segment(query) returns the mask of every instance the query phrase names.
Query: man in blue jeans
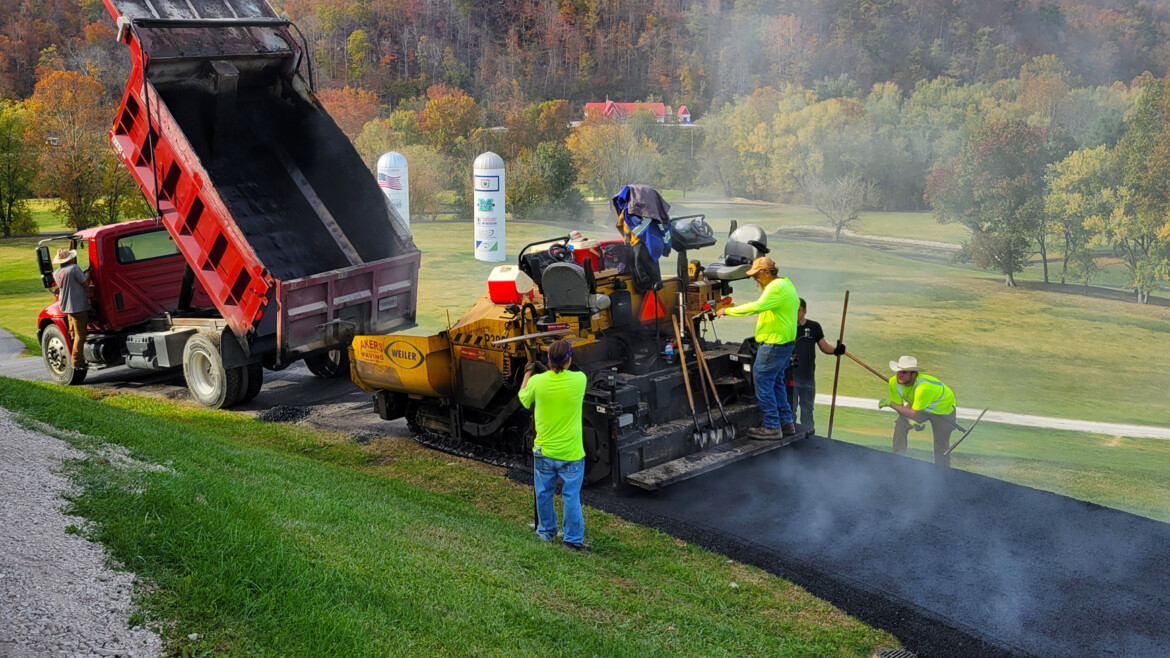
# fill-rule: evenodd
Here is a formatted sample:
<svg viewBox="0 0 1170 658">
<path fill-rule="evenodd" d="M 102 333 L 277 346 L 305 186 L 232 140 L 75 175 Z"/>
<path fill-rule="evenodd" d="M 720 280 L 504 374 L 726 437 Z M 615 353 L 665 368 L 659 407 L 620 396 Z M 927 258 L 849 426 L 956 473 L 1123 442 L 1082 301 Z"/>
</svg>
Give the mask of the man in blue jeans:
<svg viewBox="0 0 1170 658">
<path fill-rule="evenodd" d="M 717 316 L 729 315 L 735 317 L 759 314 L 754 336 L 759 345 L 752 369 L 757 400 L 763 414 L 763 426 L 748 430 L 749 438 L 767 440 L 796 435 L 796 430 L 792 411 L 788 401 L 784 374 L 793 351 L 796 333 L 799 298 L 793 285 L 786 277 L 778 277 L 778 269 L 772 258 L 762 257 L 754 260 L 747 274 L 755 280 L 762 294 L 755 302 L 718 310 Z"/>
<path fill-rule="evenodd" d="M 582 432 L 582 409 L 587 380 L 586 374 L 568 370 L 572 360 L 572 350 L 569 341 L 557 340 L 550 345 L 548 351 L 549 371 L 534 375 L 535 362 L 528 363 L 518 396 L 524 408 L 532 408 L 535 402 L 534 481 L 538 522 L 537 533 L 542 540 L 551 542 L 557 534 L 557 518 L 554 505 L 554 496 L 558 478 L 563 481 L 564 523 L 563 546 L 576 551 L 584 550 L 584 522 L 580 499 L 580 492 L 584 477 L 584 452 Z"/>
</svg>

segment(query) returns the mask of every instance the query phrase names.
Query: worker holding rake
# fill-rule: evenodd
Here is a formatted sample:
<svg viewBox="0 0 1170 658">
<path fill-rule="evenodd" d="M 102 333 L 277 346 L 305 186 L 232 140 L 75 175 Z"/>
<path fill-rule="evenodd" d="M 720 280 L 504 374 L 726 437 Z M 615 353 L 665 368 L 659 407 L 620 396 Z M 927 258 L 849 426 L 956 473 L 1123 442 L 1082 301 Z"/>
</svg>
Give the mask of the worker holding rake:
<svg viewBox="0 0 1170 658">
<path fill-rule="evenodd" d="M 894 427 L 892 453 L 905 455 L 911 423 L 930 423 L 933 435 L 935 464 L 950 467 L 950 437 L 956 426 L 956 401 L 953 391 L 936 377 L 920 372 L 916 358 L 905 354 L 897 361 L 890 361 L 889 366 L 896 374 L 888 380 L 889 396 L 879 401 L 879 408 L 890 407 L 899 414 Z"/>
</svg>

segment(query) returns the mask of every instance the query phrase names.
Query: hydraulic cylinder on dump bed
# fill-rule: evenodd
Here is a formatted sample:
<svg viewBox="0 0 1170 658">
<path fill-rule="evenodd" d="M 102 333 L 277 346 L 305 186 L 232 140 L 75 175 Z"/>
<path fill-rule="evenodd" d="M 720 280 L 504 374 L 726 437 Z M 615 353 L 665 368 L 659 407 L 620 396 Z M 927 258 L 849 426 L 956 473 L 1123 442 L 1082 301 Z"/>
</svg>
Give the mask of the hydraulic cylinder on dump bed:
<svg viewBox="0 0 1170 658">
<path fill-rule="evenodd" d="M 420 256 L 406 225 L 386 200 L 360 156 L 311 91 L 311 65 L 285 19 L 277 17 L 265 0 L 104 0 L 118 27 L 118 39 L 130 47 L 133 69 L 109 138 L 188 262 L 187 290 L 198 280 L 238 340 L 245 357 L 276 368 L 306 356 L 341 347 L 355 334 L 382 333 L 413 324 Z M 180 313 L 191 297 L 187 294 L 180 303 Z"/>
</svg>

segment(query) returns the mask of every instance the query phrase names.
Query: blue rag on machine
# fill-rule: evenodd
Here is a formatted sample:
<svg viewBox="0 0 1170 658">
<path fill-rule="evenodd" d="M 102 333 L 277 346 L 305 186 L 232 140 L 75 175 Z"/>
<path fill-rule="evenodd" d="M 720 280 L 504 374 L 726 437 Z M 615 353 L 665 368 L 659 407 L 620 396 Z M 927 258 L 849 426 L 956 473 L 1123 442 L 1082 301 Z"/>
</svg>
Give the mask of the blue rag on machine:
<svg viewBox="0 0 1170 658">
<path fill-rule="evenodd" d="M 611 200 L 620 218 L 619 229 L 629 237 L 631 246 L 644 243 L 650 256 L 656 260 L 671 253 L 670 232 L 669 205 L 655 189 L 645 185 L 627 185 Z"/>
</svg>

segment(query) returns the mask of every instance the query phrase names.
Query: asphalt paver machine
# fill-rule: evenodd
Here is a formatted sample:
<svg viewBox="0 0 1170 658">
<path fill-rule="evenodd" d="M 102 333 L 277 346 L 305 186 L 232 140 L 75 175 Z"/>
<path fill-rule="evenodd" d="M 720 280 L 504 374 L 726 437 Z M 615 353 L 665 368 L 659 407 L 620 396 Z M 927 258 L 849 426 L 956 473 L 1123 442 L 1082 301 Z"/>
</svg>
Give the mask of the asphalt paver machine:
<svg viewBox="0 0 1170 658">
<path fill-rule="evenodd" d="M 754 351 L 749 344 L 705 340 L 688 329 L 686 318 L 702 321 L 731 293 L 731 282 L 745 277 L 751 261 L 766 251 L 766 234 L 756 226 L 732 227 L 721 259 L 702 268 L 687 255 L 717 242 L 703 216 L 672 221 L 671 244 L 679 252 L 677 274 L 661 278 L 656 287 L 639 291 L 629 268 L 630 248 L 624 240 L 576 242 L 566 236 L 528 245 L 519 253 L 517 264 L 498 267 L 490 277 L 488 291 L 448 329 L 432 336 L 356 336 L 351 345 L 352 377 L 360 387 L 374 394 L 375 409 L 386 421 L 405 417 L 413 433 L 457 445 L 476 446 L 530 460 L 533 437 L 531 414 L 520 405 L 517 394 L 527 362 L 545 360 L 549 343 L 564 338 L 573 344 L 573 367 L 589 375 L 583 411 L 587 482 L 655 489 L 804 438 L 807 433 L 774 441 L 733 440 L 724 423 L 743 430 L 760 423 L 760 412 L 752 396 L 751 369 Z M 712 413 L 692 413 L 687 393 L 689 379 L 694 404 L 703 404 L 699 387 L 705 380 L 697 360 L 696 340 L 716 390 Z M 681 320 L 682 345 L 674 340 Z"/>
</svg>

